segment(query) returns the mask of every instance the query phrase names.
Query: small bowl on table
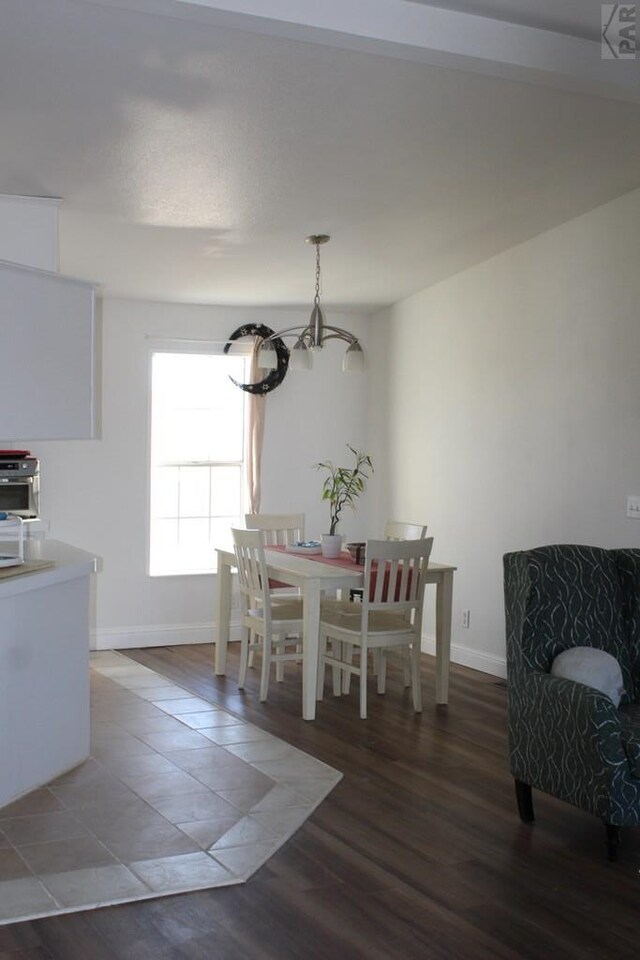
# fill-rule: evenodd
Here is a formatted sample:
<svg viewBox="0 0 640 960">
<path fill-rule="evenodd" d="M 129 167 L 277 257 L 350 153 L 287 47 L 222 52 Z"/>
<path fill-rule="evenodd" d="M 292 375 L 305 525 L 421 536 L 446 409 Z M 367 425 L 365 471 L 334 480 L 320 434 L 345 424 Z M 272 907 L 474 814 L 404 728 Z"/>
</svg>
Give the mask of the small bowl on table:
<svg viewBox="0 0 640 960">
<path fill-rule="evenodd" d="M 355 564 L 360 565 L 364 564 L 366 544 L 365 542 L 348 542 L 346 546 Z"/>
</svg>

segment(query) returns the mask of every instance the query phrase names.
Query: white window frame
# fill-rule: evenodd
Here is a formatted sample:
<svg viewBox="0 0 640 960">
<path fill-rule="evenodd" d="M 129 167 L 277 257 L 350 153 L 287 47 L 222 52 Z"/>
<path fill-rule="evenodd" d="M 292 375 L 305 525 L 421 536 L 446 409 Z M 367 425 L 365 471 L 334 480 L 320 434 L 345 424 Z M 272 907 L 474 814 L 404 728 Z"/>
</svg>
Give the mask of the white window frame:
<svg viewBox="0 0 640 960">
<path fill-rule="evenodd" d="M 217 555 L 213 551 L 210 566 L 205 569 L 183 570 L 169 570 L 158 573 L 151 573 L 151 523 L 152 457 L 153 361 L 154 355 L 160 353 L 174 353 L 200 354 L 223 356 L 227 341 L 220 341 L 181 339 L 162 339 L 148 338 L 147 387 L 148 406 L 146 472 L 147 481 L 146 500 L 146 574 L 155 581 L 164 577 L 212 575 L 217 573 Z M 246 439 L 248 408 L 245 393 L 244 398 L 244 437 L 242 466 L 241 497 L 240 509 L 242 518 L 246 510 L 248 495 L 246 469 Z M 232 350 L 234 356 L 246 356 L 248 374 L 251 344 L 234 342 Z M 208 466 L 225 465 L 229 462 L 205 461 Z M 198 462 L 184 463 L 190 466 L 200 465 Z"/>
</svg>

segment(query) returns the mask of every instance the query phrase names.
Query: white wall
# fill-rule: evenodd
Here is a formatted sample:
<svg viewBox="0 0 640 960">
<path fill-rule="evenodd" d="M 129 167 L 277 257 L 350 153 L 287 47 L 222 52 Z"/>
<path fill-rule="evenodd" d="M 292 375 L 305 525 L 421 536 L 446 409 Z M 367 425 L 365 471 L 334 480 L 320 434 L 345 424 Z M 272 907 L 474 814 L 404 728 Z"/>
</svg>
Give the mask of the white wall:
<svg viewBox="0 0 640 960">
<path fill-rule="evenodd" d="M 97 645 L 116 646 L 212 640 L 213 602 L 213 575 L 153 578 L 146 575 L 148 396 L 148 337 L 225 340 L 235 328 L 246 322 L 263 322 L 275 329 L 308 321 L 308 311 L 244 309 L 105 300 L 103 315 L 103 381 L 102 438 L 95 441 L 27 443 L 32 452 L 41 458 L 42 513 L 50 522 L 50 535 L 101 556 L 104 565 L 97 579 Z M 319 459 L 344 457 L 346 442 L 367 448 L 367 376 L 342 374 L 342 346 L 332 343 L 314 358 L 314 367 L 310 374 L 289 372 L 283 384 L 268 396 L 265 440 L 262 508 L 264 512 L 305 511 L 308 536 L 325 532 L 327 509 L 320 501 L 321 477 L 311 467 Z M 368 505 L 366 497 L 356 515 L 346 517 L 341 531 L 348 537 L 364 536 L 368 528 Z M 332 315 L 331 321 L 361 334 L 367 329 L 364 317 Z"/>
<path fill-rule="evenodd" d="M 433 560 L 458 564 L 454 590 L 453 659 L 490 672 L 504 674 L 502 553 L 549 543 L 574 542 L 606 546 L 640 546 L 640 523 L 625 518 L 626 496 L 640 493 L 640 191 L 635 191 L 400 303 L 375 318 L 375 360 L 380 374 L 371 383 L 386 384 L 386 391 L 372 395 L 374 419 L 381 425 L 373 448 L 381 468 L 388 451 L 388 469 L 378 479 L 378 514 L 427 523 L 434 540 Z M 464 608 L 471 610 L 471 628 L 460 627 Z"/>
<path fill-rule="evenodd" d="M 0 259 L 6 260 L 50 271 L 58 271 L 58 214 L 61 201 L 51 198 L 24 197 L 5 195 L 0 195 Z"/>
</svg>

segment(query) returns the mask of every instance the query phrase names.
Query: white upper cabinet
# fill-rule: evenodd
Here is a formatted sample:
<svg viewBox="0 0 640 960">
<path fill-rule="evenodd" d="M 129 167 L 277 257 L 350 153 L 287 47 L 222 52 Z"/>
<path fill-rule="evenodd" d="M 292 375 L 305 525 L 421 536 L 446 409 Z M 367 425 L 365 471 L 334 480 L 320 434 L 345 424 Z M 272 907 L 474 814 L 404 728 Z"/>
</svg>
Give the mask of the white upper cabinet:
<svg viewBox="0 0 640 960">
<path fill-rule="evenodd" d="M 96 296 L 93 284 L 64 277 L 58 274 L 0 260 L 0 441 L 18 440 L 89 439 L 96 436 L 97 386 Z"/>
</svg>

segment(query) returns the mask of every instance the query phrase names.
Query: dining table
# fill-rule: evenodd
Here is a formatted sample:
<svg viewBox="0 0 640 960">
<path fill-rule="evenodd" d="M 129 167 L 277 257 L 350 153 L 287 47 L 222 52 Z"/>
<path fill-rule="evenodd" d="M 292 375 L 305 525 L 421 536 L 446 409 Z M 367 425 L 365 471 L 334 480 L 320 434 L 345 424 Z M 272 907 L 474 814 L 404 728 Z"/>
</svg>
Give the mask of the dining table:
<svg viewBox="0 0 640 960">
<path fill-rule="evenodd" d="M 335 596 L 337 589 L 347 594 L 349 590 L 362 588 L 364 581 L 364 564 L 356 564 L 349 553 L 345 551 L 338 558 L 328 559 L 321 556 L 291 552 L 284 547 L 266 547 L 264 553 L 269 579 L 299 589 L 303 600 L 302 695 L 302 715 L 305 720 L 315 720 L 321 597 L 323 593 Z M 436 584 L 435 620 L 436 672 L 435 699 L 437 704 L 448 704 L 448 696 L 452 611 L 453 581 L 456 566 L 430 561 L 425 577 L 425 584 Z M 216 548 L 217 559 L 215 627 L 215 675 L 226 675 L 227 647 L 230 637 L 232 598 L 232 572 L 236 565 L 235 554 L 231 546 Z"/>
</svg>

